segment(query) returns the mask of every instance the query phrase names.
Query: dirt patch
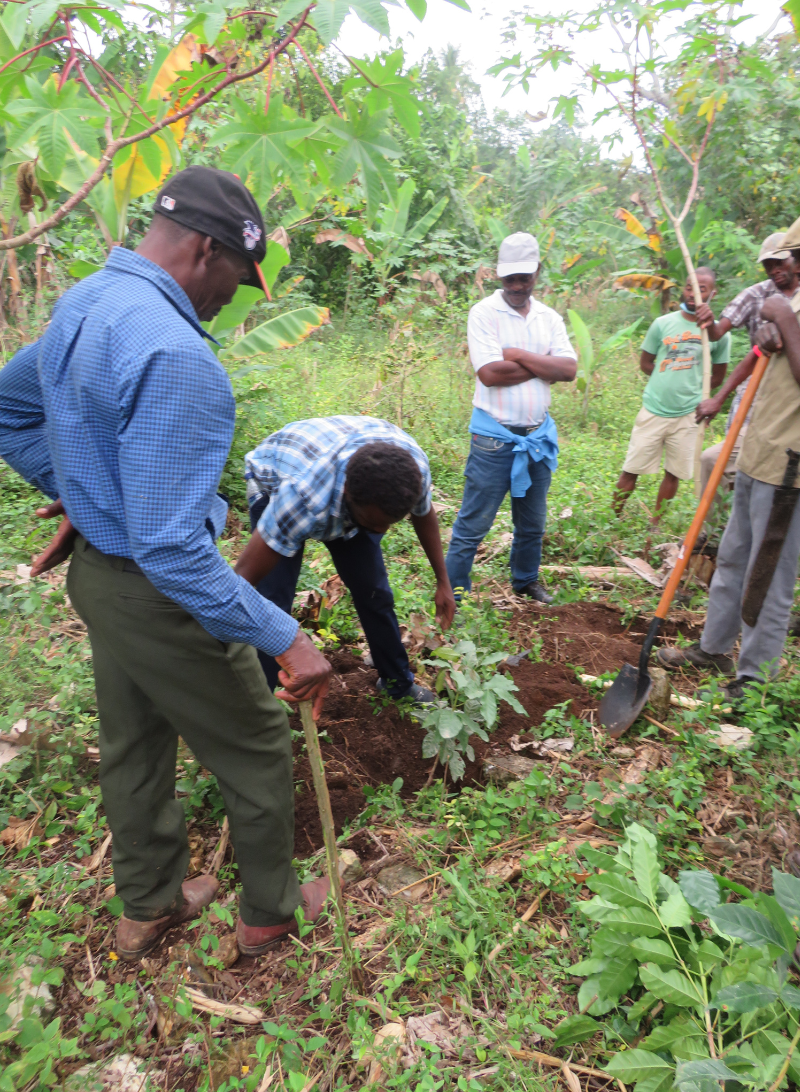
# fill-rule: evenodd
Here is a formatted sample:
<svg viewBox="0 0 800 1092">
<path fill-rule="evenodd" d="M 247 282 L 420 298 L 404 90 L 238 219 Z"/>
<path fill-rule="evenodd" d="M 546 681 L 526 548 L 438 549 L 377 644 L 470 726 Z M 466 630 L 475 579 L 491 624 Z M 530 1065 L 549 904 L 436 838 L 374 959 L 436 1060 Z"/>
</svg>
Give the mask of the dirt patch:
<svg viewBox="0 0 800 1092">
<path fill-rule="evenodd" d="M 535 648 L 540 638 L 542 644 L 539 656 L 556 664 L 572 664 L 589 673 L 598 675 L 606 671 L 617 671 L 625 662 L 636 664 L 650 619 L 640 614 L 626 623 L 618 609 L 608 604 L 576 602 L 555 607 L 536 604 L 526 605 L 515 611 L 510 629 L 517 643 L 523 648 Z M 700 629 L 690 618 L 669 619 L 663 628 L 665 636 L 674 636 L 679 632 L 691 639 L 699 637 Z"/>
<path fill-rule="evenodd" d="M 421 746 L 424 734 L 419 722 L 403 714 L 393 703 L 384 703 L 375 695 L 376 671 L 364 667 L 356 656 L 344 651 L 332 655 L 335 674 L 328 700 L 318 725 L 328 784 L 337 832 L 364 809 L 367 802 L 363 789 L 403 777 L 402 796 L 408 797 L 426 785 L 432 762 L 421 758 Z M 534 663 L 526 659 L 509 670 L 519 688 L 518 698 L 528 714 L 525 718 L 503 703 L 498 723 L 487 744 L 475 738 L 475 761 L 468 764 L 461 786 L 483 784 L 482 763 L 489 751 L 505 744 L 511 736 L 541 724 L 547 711 L 562 702 L 570 702 L 569 711 L 581 716 L 598 705 L 589 692 L 576 681 L 574 672 L 562 664 Z M 297 785 L 295 820 L 295 853 L 302 858 L 322 846 L 321 830 L 309 764 L 299 740 L 295 745 L 295 778 Z M 291 718 L 292 729 L 301 730 L 298 714 Z"/>
</svg>

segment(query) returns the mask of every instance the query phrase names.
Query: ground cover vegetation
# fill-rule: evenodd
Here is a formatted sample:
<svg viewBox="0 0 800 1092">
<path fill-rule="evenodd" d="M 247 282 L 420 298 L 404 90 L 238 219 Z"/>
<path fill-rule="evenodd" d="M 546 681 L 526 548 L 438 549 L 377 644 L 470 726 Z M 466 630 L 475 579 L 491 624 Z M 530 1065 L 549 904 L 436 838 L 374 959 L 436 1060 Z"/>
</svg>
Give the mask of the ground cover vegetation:
<svg viewBox="0 0 800 1092">
<path fill-rule="evenodd" d="M 613 744 L 596 727 L 602 682 L 635 657 L 658 591 L 623 568 L 619 555 L 660 564 L 659 545 L 679 541 L 693 510 L 692 490 L 683 486 L 655 533 L 649 527 L 657 480 L 646 481 L 618 520 L 609 506 L 644 381 L 637 369 L 639 339 L 652 316 L 673 305 L 687 270 L 641 160 L 596 139 L 578 100 L 559 97 L 547 117 L 488 114 L 455 49 L 431 52 L 413 69 L 396 46 L 373 58 L 345 58 L 334 44 L 345 2 L 264 11 L 214 1 L 166 9 L 7 3 L 0 18 L 0 98 L 4 136 L 0 214 L 0 328 L 4 359 L 40 333 L 56 296 L 103 261 L 112 242 L 134 247 L 147 222 L 154 189 L 176 164 L 221 164 L 245 177 L 267 211 L 269 302 L 241 293 L 216 325 L 238 403 L 237 434 L 221 486 L 233 503 L 221 550 L 233 560 L 249 533 L 241 465 L 246 451 L 287 420 L 336 413 L 373 413 L 408 428 L 430 455 L 439 517 L 447 534 L 459 504 L 473 381 L 464 343 L 468 307 L 492 288 L 496 243 L 511 230 L 534 231 L 545 255 L 539 295 L 566 316 L 581 357 L 578 382 L 553 391 L 563 452 L 550 497 L 544 560 L 558 594 L 552 609 L 519 603 L 506 584 L 511 512 L 503 508 L 477 559 L 475 592 L 444 643 L 432 626 L 430 575 L 405 523 L 384 540 L 390 578 L 417 676 L 442 690 L 443 703 L 426 725 L 377 695 L 358 621 L 324 548 L 308 544 L 295 612 L 335 663 L 334 685 L 319 727 L 340 846 L 359 855 L 345 891 L 354 967 L 328 924 L 255 961 L 231 947 L 237 876 L 216 781 L 182 748 L 177 788 L 190 828 L 191 872 L 215 870 L 223 884 L 219 902 L 186 930 L 173 930 L 150 958 L 127 966 L 113 952 L 117 900 L 97 776 L 97 717 L 87 636 L 65 595 L 63 571 L 30 582 L 25 568 L 53 530 L 32 518 L 38 495 L 6 467 L 0 468 L 0 840 L 0 1089 L 89 1088 L 259 1090 L 555 1088 L 703 1092 L 743 1087 L 776 1092 L 800 1082 L 800 991 L 793 957 L 800 920 L 800 883 L 785 872 L 785 855 L 800 842 L 800 660 L 790 639 L 777 683 L 750 692 L 735 724 L 752 732 L 741 751 L 718 743 L 723 710 L 668 705 Z M 677 23 L 695 53 L 655 52 L 648 71 L 674 110 L 675 139 L 692 157 L 714 112 L 693 201 L 683 224 L 692 260 L 718 269 L 720 304 L 762 275 L 754 262 L 761 239 L 800 214 L 797 161 L 798 43 L 788 18 L 760 41 L 735 33 L 735 4 L 612 4 L 592 16 L 658 41 Z M 294 717 L 297 863 L 303 877 L 323 868 L 321 832 L 299 718 Z M 536 11 L 509 24 L 510 77 L 530 80 L 565 25 Z M 666 139 L 658 101 L 641 120 L 669 200 L 685 195 L 691 166 Z M 690 578 L 664 632 L 670 643 L 697 638 L 706 589 Z M 352 5 L 359 17 L 385 30 L 385 11 L 379 3 Z M 677 677 L 675 692 L 690 695 L 696 679 Z M 710 427 L 707 444 L 722 437 L 721 417 Z"/>
</svg>

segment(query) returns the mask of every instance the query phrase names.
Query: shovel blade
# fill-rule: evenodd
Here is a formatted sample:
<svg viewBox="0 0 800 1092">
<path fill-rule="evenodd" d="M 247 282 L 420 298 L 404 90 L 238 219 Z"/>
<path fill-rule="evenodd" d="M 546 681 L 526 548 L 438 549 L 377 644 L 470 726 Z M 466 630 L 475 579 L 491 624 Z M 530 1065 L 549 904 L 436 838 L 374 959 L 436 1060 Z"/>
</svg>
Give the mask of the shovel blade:
<svg viewBox="0 0 800 1092">
<path fill-rule="evenodd" d="M 647 702 L 652 686 L 652 680 L 646 670 L 642 672 L 626 662 L 603 698 L 599 708 L 599 719 L 602 726 L 612 738 L 619 738 L 633 723 L 639 715 Z"/>
</svg>

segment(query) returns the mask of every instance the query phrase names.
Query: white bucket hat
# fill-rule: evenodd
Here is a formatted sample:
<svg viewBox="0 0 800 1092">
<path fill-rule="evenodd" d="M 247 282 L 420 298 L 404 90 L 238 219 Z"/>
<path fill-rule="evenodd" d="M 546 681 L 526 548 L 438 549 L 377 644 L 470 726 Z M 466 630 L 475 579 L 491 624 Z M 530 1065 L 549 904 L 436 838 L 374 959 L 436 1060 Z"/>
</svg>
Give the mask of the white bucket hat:
<svg viewBox="0 0 800 1092">
<path fill-rule="evenodd" d="M 505 238 L 500 245 L 497 266 L 497 276 L 501 278 L 515 274 L 531 274 L 536 272 L 539 267 L 540 249 L 537 239 L 529 233 L 517 232 Z"/>
<path fill-rule="evenodd" d="M 785 232 L 776 232 L 767 237 L 762 244 L 758 257 L 758 261 L 762 262 L 773 259 L 778 260 L 782 260 L 791 256 L 791 250 L 785 248 L 784 243 L 787 233 Z"/>
</svg>

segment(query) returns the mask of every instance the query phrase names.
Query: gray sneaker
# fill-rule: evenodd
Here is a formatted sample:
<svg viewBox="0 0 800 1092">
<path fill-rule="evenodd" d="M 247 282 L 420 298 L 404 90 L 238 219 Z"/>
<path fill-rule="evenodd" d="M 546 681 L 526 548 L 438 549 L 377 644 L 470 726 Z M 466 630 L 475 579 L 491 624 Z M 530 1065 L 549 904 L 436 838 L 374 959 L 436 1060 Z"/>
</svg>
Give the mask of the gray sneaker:
<svg viewBox="0 0 800 1092">
<path fill-rule="evenodd" d="M 670 670 L 674 670 L 688 667 L 708 671 L 727 676 L 735 676 L 735 665 L 732 657 L 725 654 L 710 654 L 702 651 L 699 641 L 683 648 L 671 647 L 664 647 L 658 650 L 656 658 L 659 665 Z"/>
</svg>

